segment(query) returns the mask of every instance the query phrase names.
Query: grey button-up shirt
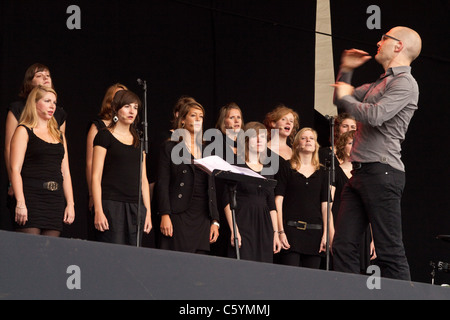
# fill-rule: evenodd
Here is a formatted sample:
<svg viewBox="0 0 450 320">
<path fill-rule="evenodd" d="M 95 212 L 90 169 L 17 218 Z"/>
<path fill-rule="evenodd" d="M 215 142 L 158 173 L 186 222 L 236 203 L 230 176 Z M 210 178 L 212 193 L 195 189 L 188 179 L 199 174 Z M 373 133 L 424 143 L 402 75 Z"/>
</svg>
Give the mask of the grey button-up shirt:
<svg viewBox="0 0 450 320">
<path fill-rule="evenodd" d="M 350 160 L 360 162 L 379 162 L 388 164 L 397 170 L 406 171 L 401 158 L 401 144 L 404 139 L 411 119 L 418 106 L 419 89 L 417 83 L 411 74 L 411 66 L 390 67 L 375 83 L 366 84 L 356 88 L 352 96 L 348 95 L 339 100 L 335 101 L 338 108 L 353 115 L 361 123 L 355 135 Z M 353 72 L 338 74 L 338 81 L 350 83 Z"/>
</svg>

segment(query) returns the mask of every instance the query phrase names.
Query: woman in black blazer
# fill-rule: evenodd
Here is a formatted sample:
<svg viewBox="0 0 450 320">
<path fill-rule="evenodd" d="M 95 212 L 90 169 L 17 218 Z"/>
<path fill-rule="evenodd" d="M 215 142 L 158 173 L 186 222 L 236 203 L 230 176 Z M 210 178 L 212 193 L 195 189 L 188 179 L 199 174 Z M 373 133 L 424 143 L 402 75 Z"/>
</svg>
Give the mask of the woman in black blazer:
<svg viewBox="0 0 450 320">
<path fill-rule="evenodd" d="M 219 232 L 219 216 L 216 203 L 216 196 L 213 178 L 192 164 L 193 159 L 202 157 L 203 146 L 202 139 L 202 130 L 204 111 L 203 106 L 192 100 L 181 107 L 172 139 L 163 143 L 158 164 L 158 179 L 156 184 L 159 214 L 161 215 L 161 227 L 162 238 L 159 246 L 164 249 L 195 253 L 206 253 L 210 251 L 210 244 L 216 242 Z"/>
</svg>

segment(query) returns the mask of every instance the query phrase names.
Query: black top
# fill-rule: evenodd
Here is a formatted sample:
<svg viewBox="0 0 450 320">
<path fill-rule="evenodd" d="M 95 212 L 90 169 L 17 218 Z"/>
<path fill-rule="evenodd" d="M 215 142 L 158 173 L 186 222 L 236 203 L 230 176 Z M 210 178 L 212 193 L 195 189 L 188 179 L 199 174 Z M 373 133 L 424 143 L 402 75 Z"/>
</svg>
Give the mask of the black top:
<svg viewBox="0 0 450 320">
<path fill-rule="evenodd" d="M 339 164 L 336 166 L 335 177 L 335 188 L 336 188 L 332 205 L 332 210 L 333 218 L 336 224 L 336 222 L 338 217 L 338 213 L 340 208 L 341 198 L 341 194 L 343 189 L 345 185 L 349 179 Z"/>
<path fill-rule="evenodd" d="M 321 147 L 319 150 L 319 160 L 321 164 L 327 168 L 327 169 L 331 167 L 332 151 L 331 147 L 327 146 L 328 147 Z M 339 165 L 339 161 L 336 156 L 335 154 L 334 157 L 334 162 L 335 170 Z"/>
<path fill-rule="evenodd" d="M 309 229 L 300 231 L 295 228 L 287 225 L 287 221 L 303 221 L 312 224 L 319 224 L 323 225 L 321 207 L 321 203 L 327 201 L 328 197 L 328 183 L 326 171 L 322 168 L 314 172 L 311 176 L 307 177 L 288 166 L 280 166 L 280 170 L 276 176 L 278 182 L 275 191 L 275 196 L 280 195 L 284 197 L 283 202 L 283 220 L 285 233 L 291 246 L 292 251 L 308 254 L 318 254 L 322 234 L 322 230 Z"/>
<path fill-rule="evenodd" d="M 92 124 L 96 126 L 97 130 L 100 131 L 102 129 L 106 128 L 106 126 L 102 119 L 98 118 L 97 118 L 93 120 L 89 123 L 87 130 L 88 132 Z"/>
<path fill-rule="evenodd" d="M 29 178 L 38 179 L 44 181 L 55 181 L 61 183 L 63 179 L 61 170 L 61 166 L 65 151 L 62 143 L 50 143 L 43 140 L 36 136 L 33 130 L 23 125 L 19 125 L 26 128 L 29 136 L 29 139 L 21 172 L 23 179 Z"/>
<path fill-rule="evenodd" d="M 102 179 L 102 199 L 126 202 L 130 202 L 137 203 L 139 194 L 140 152 L 140 146 L 136 147 L 124 144 L 115 138 L 110 131 L 106 129 L 102 129 L 97 134 L 94 140 L 94 147 L 97 145 L 107 149 L 103 170 Z"/>
<path fill-rule="evenodd" d="M 239 203 L 249 202 L 249 199 L 253 198 L 258 198 L 259 203 L 257 204 L 259 205 L 267 207 L 269 211 L 276 210 L 276 207 L 274 197 L 274 189 L 260 184 L 245 183 L 239 182 L 236 189 L 236 196 L 242 201 L 236 201 L 238 202 L 237 206 L 239 207 Z M 230 203 L 231 199 L 231 195 L 228 189 L 223 196 L 223 202 L 225 206 Z M 262 175 L 261 172 L 254 172 L 260 174 L 267 179 L 274 179 L 274 174 L 266 174 Z M 246 163 L 235 165 L 238 167 L 249 169 L 253 171 Z M 264 165 L 265 169 L 269 166 Z"/>
<path fill-rule="evenodd" d="M 25 102 L 24 100 L 20 100 L 10 104 L 8 107 L 8 111 L 11 111 L 19 123 L 20 117 L 25 107 Z M 66 121 L 67 115 L 67 114 L 64 109 L 58 106 L 57 105 L 55 112 L 54 111 L 54 116 L 57 122 L 59 127 Z"/>
</svg>

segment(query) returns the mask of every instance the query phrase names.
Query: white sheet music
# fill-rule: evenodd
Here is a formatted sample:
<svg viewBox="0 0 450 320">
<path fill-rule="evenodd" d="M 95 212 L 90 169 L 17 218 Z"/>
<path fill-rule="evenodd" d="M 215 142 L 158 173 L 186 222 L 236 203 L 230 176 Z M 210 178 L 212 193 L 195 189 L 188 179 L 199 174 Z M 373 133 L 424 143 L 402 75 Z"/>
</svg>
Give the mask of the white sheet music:
<svg viewBox="0 0 450 320">
<path fill-rule="evenodd" d="M 250 169 L 236 166 L 230 164 L 218 156 L 209 156 L 204 158 L 198 159 L 194 159 L 194 164 L 198 166 L 210 174 L 215 170 L 230 171 L 234 173 L 246 175 L 264 179 L 266 178 Z"/>
</svg>

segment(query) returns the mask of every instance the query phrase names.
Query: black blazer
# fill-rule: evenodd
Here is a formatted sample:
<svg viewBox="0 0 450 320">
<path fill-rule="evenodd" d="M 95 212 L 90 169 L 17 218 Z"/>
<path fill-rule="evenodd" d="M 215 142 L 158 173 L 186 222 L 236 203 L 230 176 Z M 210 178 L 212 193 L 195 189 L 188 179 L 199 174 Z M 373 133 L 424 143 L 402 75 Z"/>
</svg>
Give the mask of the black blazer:
<svg viewBox="0 0 450 320">
<path fill-rule="evenodd" d="M 185 147 L 183 142 L 178 146 L 178 142 L 170 141 L 165 141 L 162 145 L 158 163 L 158 178 L 156 183 L 158 206 L 158 214 L 176 214 L 185 211 L 189 206 L 192 198 L 195 175 L 194 172 L 194 165 L 186 163 L 192 163 L 192 157 Z M 219 221 L 219 214 L 217 208 L 216 193 L 214 177 L 208 174 L 208 198 L 210 219 Z M 179 164 L 175 164 L 171 158 L 171 154 L 176 145 L 178 148 L 184 148 L 183 154 L 191 156 L 189 158 L 183 159 L 183 163 Z"/>
</svg>

